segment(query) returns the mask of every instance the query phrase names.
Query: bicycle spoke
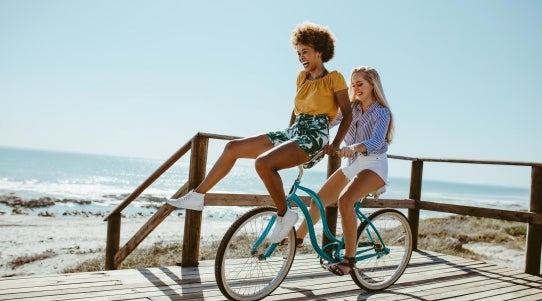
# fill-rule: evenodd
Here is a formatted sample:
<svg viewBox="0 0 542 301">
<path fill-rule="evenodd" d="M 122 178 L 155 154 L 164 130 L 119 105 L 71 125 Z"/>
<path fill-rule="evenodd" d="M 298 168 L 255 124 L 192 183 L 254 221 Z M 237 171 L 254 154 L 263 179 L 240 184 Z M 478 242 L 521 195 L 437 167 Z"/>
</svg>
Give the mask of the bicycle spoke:
<svg viewBox="0 0 542 301">
<path fill-rule="evenodd" d="M 384 209 L 374 213 L 369 217 L 370 223 L 367 221 L 362 222 L 358 230 L 358 254 L 363 253 L 362 257 L 366 259 L 357 262 L 356 267 L 356 272 L 351 274 L 354 281 L 361 287 L 367 290 L 379 290 L 387 288 L 391 285 L 401 276 L 409 262 L 412 249 L 412 235 L 407 219 L 398 211 L 394 209 Z M 373 248 L 368 248 L 369 244 Z"/>
<path fill-rule="evenodd" d="M 258 300 L 268 295 L 278 287 L 289 271 L 295 255 L 295 245 L 274 247 L 261 235 L 270 229 L 269 224 L 276 211 L 273 207 L 261 207 L 249 211 L 235 222 L 226 233 L 218 249 L 215 264 L 215 274 L 219 288 L 227 298 L 239 300 Z M 295 239 L 295 232 L 291 231 L 289 239 Z M 263 255 L 272 250 L 268 257 Z"/>
</svg>

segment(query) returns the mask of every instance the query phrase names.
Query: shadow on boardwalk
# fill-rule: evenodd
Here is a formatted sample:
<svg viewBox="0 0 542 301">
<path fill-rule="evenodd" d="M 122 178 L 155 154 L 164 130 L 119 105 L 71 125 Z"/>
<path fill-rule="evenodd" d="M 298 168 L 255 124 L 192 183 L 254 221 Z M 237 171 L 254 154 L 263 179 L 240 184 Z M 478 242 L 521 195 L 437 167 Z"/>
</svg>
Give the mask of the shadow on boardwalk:
<svg viewBox="0 0 542 301">
<path fill-rule="evenodd" d="M 542 278 L 511 269 L 473 260 L 430 252 L 419 251 L 413 253 L 411 261 L 404 274 L 395 285 L 384 291 L 378 292 L 367 292 L 357 287 L 349 276 L 338 277 L 322 269 L 314 255 L 297 256 L 289 275 L 278 289 L 264 300 L 447 300 L 542 300 Z M 0 300 L 226 300 L 216 285 L 213 261 L 201 261 L 199 267 L 182 268 L 178 266 L 82 273 L 48 275 L 6 278 L 0 278 Z"/>
</svg>

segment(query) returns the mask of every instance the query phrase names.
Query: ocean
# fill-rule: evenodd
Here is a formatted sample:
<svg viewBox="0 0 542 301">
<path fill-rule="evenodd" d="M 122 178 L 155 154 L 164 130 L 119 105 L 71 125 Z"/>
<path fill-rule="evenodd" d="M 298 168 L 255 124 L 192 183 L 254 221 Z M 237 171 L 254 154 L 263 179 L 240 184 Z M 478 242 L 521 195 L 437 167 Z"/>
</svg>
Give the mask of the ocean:
<svg viewBox="0 0 542 301">
<path fill-rule="evenodd" d="M 0 196 L 15 196 L 25 200 L 37 199 L 47 197 L 57 200 L 54 205 L 46 208 L 36 208 L 29 210 L 28 215 L 37 215 L 44 210 L 52 211 L 57 216 L 62 216 L 71 211 L 101 212 L 105 215 L 112 210 L 146 179 L 167 159 L 149 159 L 74 153 L 0 147 Z M 482 207 L 512 210 L 527 210 L 529 205 L 529 188 L 523 188 L 438 181 L 423 179 L 422 200 Z M 173 166 L 160 178 L 144 192 L 144 197 L 138 199 L 122 212 L 125 214 L 150 214 L 187 181 L 189 163 L 180 161 Z M 229 174 L 213 188 L 211 192 L 222 192 L 260 194 L 266 194 L 266 190 L 254 170 L 251 160 L 240 160 Z M 384 198 L 408 199 L 409 179 L 391 177 Z M 306 186 L 317 191 L 325 180 L 327 172 L 313 168 L 305 171 L 302 182 Z M 227 206 L 223 207 L 207 207 L 204 211 L 207 217 L 234 219 L 244 208 Z M 286 192 L 297 175 L 297 168 L 281 171 Z M 0 213 L 10 214 L 13 208 L 4 203 L 0 203 Z M 424 218 L 443 215 L 438 213 L 422 212 L 420 217 Z"/>
</svg>

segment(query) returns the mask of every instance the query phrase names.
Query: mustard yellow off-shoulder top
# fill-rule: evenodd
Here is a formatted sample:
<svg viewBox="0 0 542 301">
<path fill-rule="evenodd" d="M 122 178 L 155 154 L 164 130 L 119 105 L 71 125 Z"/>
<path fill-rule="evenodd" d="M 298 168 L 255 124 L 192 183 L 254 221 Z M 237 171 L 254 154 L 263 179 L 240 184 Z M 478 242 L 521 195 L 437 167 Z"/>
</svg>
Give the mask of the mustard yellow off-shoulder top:
<svg viewBox="0 0 542 301">
<path fill-rule="evenodd" d="M 314 80 L 307 80 L 307 72 L 302 69 L 297 78 L 297 93 L 294 99 L 294 113 L 297 115 L 302 114 L 317 115 L 324 114 L 328 116 L 330 123 L 336 119 L 338 112 L 338 105 L 334 97 L 334 93 L 341 90 L 347 89 L 348 87 L 342 74 L 337 71 L 332 71 L 321 78 Z"/>
</svg>

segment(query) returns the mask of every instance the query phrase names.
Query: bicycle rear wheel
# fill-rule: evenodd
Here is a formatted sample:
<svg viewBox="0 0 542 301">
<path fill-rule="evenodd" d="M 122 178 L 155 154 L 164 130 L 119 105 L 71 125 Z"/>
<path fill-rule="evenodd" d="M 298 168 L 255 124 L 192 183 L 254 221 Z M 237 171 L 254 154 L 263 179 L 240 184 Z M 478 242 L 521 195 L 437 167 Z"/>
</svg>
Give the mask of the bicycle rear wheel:
<svg viewBox="0 0 542 301">
<path fill-rule="evenodd" d="M 246 213 L 233 223 L 224 236 L 218 248 L 215 263 L 215 277 L 220 291 L 228 298 L 232 300 L 259 300 L 271 294 L 283 281 L 290 269 L 294 259 L 296 250 L 295 242 L 282 246 L 277 246 L 273 251 L 271 245 L 263 235 L 271 220 L 276 214 L 276 207 L 258 207 Z M 295 241 L 295 231 L 293 227 L 288 236 L 290 242 Z"/>
<path fill-rule="evenodd" d="M 362 288 L 369 291 L 381 290 L 387 288 L 397 281 L 404 271 L 409 263 L 412 251 L 412 232 L 407 218 L 397 210 L 388 208 L 374 212 L 368 217 L 375 228 L 372 227 L 367 221 L 363 221 L 358 228 L 357 255 L 366 256 L 368 257 L 356 263 L 356 270 L 352 271 L 351 275 L 355 283 Z M 377 229 L 378 233 L 374 230 Z"/>
</svg>

